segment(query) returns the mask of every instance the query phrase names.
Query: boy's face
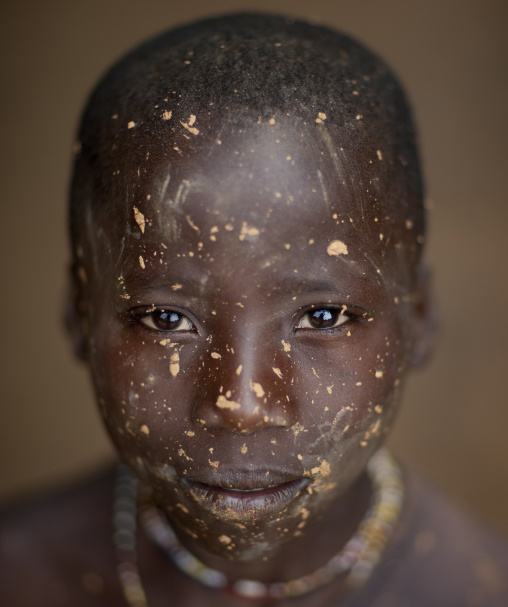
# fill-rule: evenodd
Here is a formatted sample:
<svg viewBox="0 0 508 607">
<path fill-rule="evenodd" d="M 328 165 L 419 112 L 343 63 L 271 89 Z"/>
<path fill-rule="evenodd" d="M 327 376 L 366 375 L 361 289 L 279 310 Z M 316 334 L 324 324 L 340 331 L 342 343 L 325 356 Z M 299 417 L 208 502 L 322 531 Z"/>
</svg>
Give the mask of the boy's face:
<svg viewBox="0 0 508 607">
<path fill-rule="evenodd" d="M 243 132 L 199 154 L 170 150 L 173 156 L 155 152 L 139 172 L 137 166 L 122 165 L 119 179 L 129 182 L 128 194 L 119 187 L 108 206 L 115 205 L 117 219 L 100 212 L 88 230 L 84 264 L 87 275 L 88 356 L 102 413 L 120 454 L 154 490 L 157 500 L 186 542 L 231 559 L 269 557 L 281 542 L 305 531 L 305 526 L 337 502 L 362 471 L 393 421 L 400 383 L 405 374 L 414 339 L 415 313 L 410 297 L 414 267 L 400 264 L 406 244 L 416 237 L 409 228 L 388 228 L 385 211 L 374 211 L 369 193 L 349 186 L 329 145 L 321 130 L 304 140 L 268 124 L 260 137 Z M 406 218 L 397 218 L 396 225 L 404 226 Z M 374 152 L 373 162 L 383 162 Z"/>
</svg>

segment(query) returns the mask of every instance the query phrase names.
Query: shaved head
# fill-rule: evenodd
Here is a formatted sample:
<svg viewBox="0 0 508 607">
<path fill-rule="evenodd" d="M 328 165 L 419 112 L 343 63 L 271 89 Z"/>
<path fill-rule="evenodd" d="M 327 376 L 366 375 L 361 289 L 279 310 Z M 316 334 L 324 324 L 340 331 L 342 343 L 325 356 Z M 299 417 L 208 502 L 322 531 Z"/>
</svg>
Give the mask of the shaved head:
<svg viewBox="0 0 508 607">
<path fill-rule="evenodd" d="M 79 243 L 86 210 L 93 216 L 99 210 L 107 216 L 116 212 L 108 202 L 114 198 L 132 196 L 135 204 L 135 177 L 166 157 L 172 176 L 177 175 L 179 164 L 195 155 L 213 155 L 215 147 L 229 137 L 249 136 L 253 141 L 261 141 L 268 130 L 311 147 L 315 139 L 326 145 L 335 167 L 335 178 L 352 188 L 365 205 L 365 191 L 369 192 L 368 203 L 395 222 L 409 222 L 420 236 L 411 247 L 414 258 L 419 260 L 424 226 L 422 182 L 414 131 L 409 107 L 399 83 L 384 63 L 377 56 L 349 37 L 327 28 L 278 16 L 258 14 L 236 14 L 206 20 L 166 32 L 135 49 L 119 62 L 106 74 L 92 94 L 85 110 L 79 133 L 80 150 L 76 157 L 71 192 L 71 235 L 73 242 Z"/>
</svg>

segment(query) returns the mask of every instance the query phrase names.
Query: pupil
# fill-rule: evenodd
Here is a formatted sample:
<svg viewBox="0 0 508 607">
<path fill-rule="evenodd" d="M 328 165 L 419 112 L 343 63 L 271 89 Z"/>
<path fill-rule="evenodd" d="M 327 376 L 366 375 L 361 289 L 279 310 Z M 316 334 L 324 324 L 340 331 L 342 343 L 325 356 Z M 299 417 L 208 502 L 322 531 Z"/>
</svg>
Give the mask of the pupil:
<svg viewBox="0 0 508 607">
<path fill-rule="evenodd" d="M 181 315 L 173 311 L 161 311 L 152 313 L 153 322 L 158 329 L 163 330 L 171 330 L 177 328 L 181 322 Z"/>
<path fill-rule="evenodd" d="M 316 310 L 311 314 L 310 319 L 310 324 L 317 328 L 327 328 L 333 326 L 337 321 L 339 313 L 340 312 L 332 310 L 324 309 Z"/>
</svg>

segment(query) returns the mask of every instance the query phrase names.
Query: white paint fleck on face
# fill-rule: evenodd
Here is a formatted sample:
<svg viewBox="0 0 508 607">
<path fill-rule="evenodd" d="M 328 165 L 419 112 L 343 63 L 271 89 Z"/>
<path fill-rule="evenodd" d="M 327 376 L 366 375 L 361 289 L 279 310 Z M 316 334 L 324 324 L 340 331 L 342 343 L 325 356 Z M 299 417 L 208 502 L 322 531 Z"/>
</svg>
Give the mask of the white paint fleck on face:
<svg viewBox="0 0 508 607">
<path fill-rule="evenodd" d="M 240 403 L 236 402 L 237 401 L 229 400 L 223 395 L 219 395 L 219 396 L 216 402 L 216 406 L 221 409 L 225 409 L 234 410 L 238 409 L 241 407 Z"/>
<path fill-rule="evenodd" d="M 326 460 L 323 460 L 320 465 L 319 467 L 316 467 L 311 470 L 312 474 L 316 474 L 321 476 L 324 477 L 329 476 L 331 472 L 331 470 L 330 466 Z"/>
<path fill-rule="evenodd" d="M 230 537 L 225 535 L 221 535 L 218 539 L 220 542 L 227 545 L 231 543 L 231 541 L 232 541 Z"/>
<path fill-rule="evenodd" d="M 265 394 L 265 393 L 260 383 L 252 382 L 250 382 L 250 386 L 252 390 L 258 398 L 262 398 Z"/>
<path fill-rule="evenodd" d="M 179 365 L 180 360 L 179 353 L 175 352 L 171 355 L 170 360 L 169 369 L 172 376 L 175 377 L 177 376 L 180 370 L 180 363 Z"/>
<path fill-rule="evenodd" d="M 251 226 L 248 225 L 247 222 L 243 222 L 240 232 L 238 237 L 240 241 L 244 241 L 247 236 L 253 237 L 259 235 L 259 229 L 255 227 Z"/>
<path fill-rule="evenodd" d="M 334 240 L 328 245 L 327 250 L 328 255 L 333 256 L 344 255 L 348 255 L 348 250 L 347 245 L 343 242 L 339 240 Z"/>
<path fill-rule="evenodd" d="M 189 132 L 194 135 L 198 135 L 200 130 L 193 126 L 196 121 L 196 116 L 192 114 L 191 114 L 187 123 L 182 121 L 181 120 L 181 125 Z"/>
<path fill-rule="evenodd" d="M 145 229 L 146 221 L 144 215 L 139 210 L 136 206 L 133 206 L 134 217 L 136 222 L 138 225 L 142 233 L 144 233 Z"/>
<path fill-rule="evenodd" d="M 282 340 L 281 344 L 282 343 L 284 350 L 284 352 L 290 352 L 291 350 L 291 345 L 285 341 L 283 340 Z"/>
</svg>

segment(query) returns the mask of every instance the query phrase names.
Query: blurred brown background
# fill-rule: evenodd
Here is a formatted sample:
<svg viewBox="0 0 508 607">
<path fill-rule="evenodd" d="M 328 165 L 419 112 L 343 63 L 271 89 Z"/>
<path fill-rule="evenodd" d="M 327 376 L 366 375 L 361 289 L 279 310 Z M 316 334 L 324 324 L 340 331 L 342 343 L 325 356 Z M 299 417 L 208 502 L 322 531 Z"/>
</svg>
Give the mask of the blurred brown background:
<svg viewBox="0 0 508 607">
<path fill-rule="evenodd" d="M 432 202 L 428 259 L 434 269 L 443 329 L 436 356 L 426 370 L 415 374 L 406 394 L 406 404 L 391 442 L 393 449 L 480 515 L 508 531 L 508 168 L 508 3 L 504 0 L 232 0 L 174 2 L 169 0 L 90 0 L 86 2 L 19 0 L 1 6 L 1 105 L 0 208 L 1 318 L 0 499 L 47 487 L 76 476 L 113 456 L 99 422 L 85 371 L 73 360 L 60 323 L 66 266 L 65 201 L 74 129 L 86 95 L 103 70 L 134 44 L 170 26 L 206 15 L 240 9 L 270 10 L 313 19 L 345 30 L 378 51 L 400 75 L 413 101 L 420 130 L 429 196 Z"/>
</svg>

